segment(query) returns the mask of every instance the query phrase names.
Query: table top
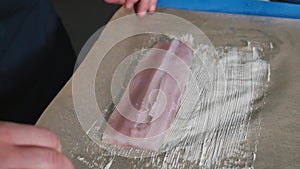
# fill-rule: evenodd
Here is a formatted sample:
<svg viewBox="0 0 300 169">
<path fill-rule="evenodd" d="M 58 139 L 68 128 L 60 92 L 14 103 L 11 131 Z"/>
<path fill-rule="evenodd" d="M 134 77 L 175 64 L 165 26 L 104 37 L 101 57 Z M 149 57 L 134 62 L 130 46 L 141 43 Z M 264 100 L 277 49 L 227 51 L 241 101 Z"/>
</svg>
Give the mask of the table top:
<svg viewBox="0 0 300 169">
<path fill-rule="evenodd" d="M 187 20 L 201 29 L 216 47 L 229 46 L 234 46 L 241 47 L 245 45 L 245 41 L 259 42 L 261 44 L 272 44 L 264 50 L 265 59 L 270 65 L 270 80 L 268 84 L 268 90 L 261 113 L 262 119 L 260 123 L 260 134 L 256 153 L 255 168 L 268 168 L 279 169 L 283 168 L 294 169 L 300 168 L 299 154 L 300 150 L 300 102 L 300 88 L 298 87 L 300 83 L 300 20 L 265 17 L 260 17 L 237 15 L 196 12 L 159 8 L 159 12 L 171 14 L 178 16 Z M 88 69 L 95 58 L 91 57 L 87 57 L 74 75 L 56 97 L 45 111 L 36 125 L 48 128 L 57 134 L 61 139 L 65 154 L 71 159 L 77 168 L 127 168 L 132 165 L 134 160 L 121 157 L 115 157 L 111 160 L 105 160 L 97 158 L 102 155 L 100 149 L 86 134 L 79 121 L 75 112 L 72 83 L 73 78 L 81 79 L 84 84 L 86 76 L 83 69 Z M 112 20 L 134 13 L 132 11 L 121 8 L 113 17 Z M 104 42 L 110 40 L 101 38 L 94 37 L 94 47 Z M 96 90 L 96 94 L 101 94 L 101 90 L 108 90 L 105 86 L 110 84 L 103 84 L 104 87 Z M 103 76 L 100 81 L 110 83 L 109 77 Z M 125 47 L 121 47 L 112 53 L 124 52 Z M 88 55 L 95 52 L 101 50 L 92 48 Z M 112 67 L 117 66 L 112 63 L 107 67 Z M 105 99 L 102 104 L 109 104 Z M 91 105 L 84 105 L 83 110 Z M 92 120 L 87 115 L 86 120 Z M 90 108 L 91 112 L 95 110 Z M 144 164 L 138 164 L 140 167 Z"/>
</svg>

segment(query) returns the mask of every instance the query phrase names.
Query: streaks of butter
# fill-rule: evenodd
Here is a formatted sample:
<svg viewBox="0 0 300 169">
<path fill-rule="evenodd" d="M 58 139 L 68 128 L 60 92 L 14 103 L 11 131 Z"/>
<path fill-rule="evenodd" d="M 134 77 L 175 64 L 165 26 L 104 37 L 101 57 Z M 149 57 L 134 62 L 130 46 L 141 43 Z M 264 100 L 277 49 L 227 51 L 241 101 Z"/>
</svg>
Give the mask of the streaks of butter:
<svg viewBox="0 0 300 169">
<path fill-rule="evenodd" d="M 268 80 L 270 75 L 269 64 L 261 58 L 259 50 L 256 46 L 252 46 L 250 42 L 248 47 L 221 47 L 216 50 L 217 61 L 213 63 L 204 55 L 211 55 L 212 49 L 210 46 L 200 45 L 196 46 L 194 61 L 191 69 L 192 73 L 189 79 L 180 108 L 173 123 L 168 136 L 164 141 L 159 153 L 146 152 L 130 148 L 124 148 L 117 146 L 112 146 L 108 148 L 104 145 L 100 146 L 95 143 L 91 143 L 87 136 L 83 136 L 83 141 L 79 142 L 74 148 L 71 153 L 73 158 L 81 162 L 89 168 L 157 168 L 249 168 L 253 168 L 260 125 L 260 113 L 266 94 Z M 101 127 L 94 126 L 94 137 L 100 137 Z M 185 35 L 180 39 L 192 44 L 192 37 Z M 133 158 L 132 154 L 137 154 Z"/>
<path fill-rule="evenodd" d="M 183 100 L 182 107 L 185 111 L 179 111 L 167 141 L 166 143 L 175 145 L 180 151 L 167 152 L 166 156 L 170 156 L 169 160 L 166 164 L 165 168 L 182 168 L 175 157 L 180 155 L 183 160 L 188 160 L 194 164 L 189 166 L 197 166 L 205 168 L 212 168 L 233 167 L 242 168 L 253 167 L 253 163 L 255 158 L 255 153 L 260 120 L 258 112 L 253 109 L 253 105 L 262 102 L 266 92 L 269 75 L 269 64 L 260 58 L 256 49 L 249 46 L 245 48 L 239 48 L 228 47 L 217 49 L 218 53 L 221 57 L 216 68 L 215 76 L 212 80 L 212 88 L 208 88 L 209 84 L 203 84 L 207 79 L 207 75 L 201 71 L 191 71 L 200 73 L 197 77 L 199 78 L 197 86 L 201 88 L 199 91 L 206 93 L 205 98 L 197 92 L 195 92 L 194 82 L 190 80 L 191 84 L 186 93 L 186 99 Z M 217 75 L 224 71 L 224 79 Z M 191 103 L 197 103 L 192 106 Z M 190 109 L 187 113 L 188 107 Z"/>
</svg>

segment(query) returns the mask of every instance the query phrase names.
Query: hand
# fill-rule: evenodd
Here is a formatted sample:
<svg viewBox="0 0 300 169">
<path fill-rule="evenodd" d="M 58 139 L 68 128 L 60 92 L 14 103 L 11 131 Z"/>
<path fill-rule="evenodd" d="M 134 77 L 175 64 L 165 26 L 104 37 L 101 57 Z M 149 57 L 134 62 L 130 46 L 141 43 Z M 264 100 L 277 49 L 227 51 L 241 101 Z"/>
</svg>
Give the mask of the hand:
<svg viewBox="0 0 300 169">
<path fill-rule="evenodd" d="M 156 6 L 157 0 L 105 0 L 105 2 L 113 4 L 118 4 L 125 5 L 126 8 L 132 8 L 134 4 L 139 3 L 137 10 L 137 14 L 141 17 L 145 16 L 147 12 L 154 12 L 156 10 Z"/>
<path fill-rule="evenodd" d="M 74 168 L 72 164 L 61 152 L 61 145 L 59 141 L 55 135 L 51 132 L 49 130 L 32 126 L 5 122 L 0 122 L 0 169 L 21 169 L 19 168 L 27 169 L 72 169 Z"/>
</svg>

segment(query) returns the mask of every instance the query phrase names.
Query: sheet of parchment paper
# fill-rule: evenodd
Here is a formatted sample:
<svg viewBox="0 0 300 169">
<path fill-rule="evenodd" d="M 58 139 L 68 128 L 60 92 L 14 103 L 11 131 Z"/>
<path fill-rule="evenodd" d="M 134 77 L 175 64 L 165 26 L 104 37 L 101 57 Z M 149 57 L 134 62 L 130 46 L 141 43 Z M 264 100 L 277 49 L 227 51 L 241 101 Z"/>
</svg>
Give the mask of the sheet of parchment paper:
<svg viewBox="0 0 300 169">
<path fill-rule="evenodd" d="M 216 50 L 224 54 L 228 50 L 231 57 L 236 52 L 247 50 L 248 45 L 259 49 L 259 55 L 263 61 L 270 65 L 270 73 L 267 69 L 263 69 L 269 76 L 266 92 L 260 104 L 252 107 L 253 108 L 258 107 L 258 109 L 252 109 L 252 113 L 254 121 L 254 136 L 258 138 L 252 141 L 253 145 L 250 145 L 250 153 L 254 153 L 250 162 L 255 160 L 254 168 L 299 168 L 300 137 L 299 128 L 300 105 L 298 101 L 300 98 L 300 88 L 299 90 L 300 74 L 300 50 L 299 46 L 300 38 L 300 20 L 295 20 L 264 17 L 257 17 L 208 13 L 194 12 L 165 9 L 159 9 L 158 11 L 172 14 L 184 18 L 200 28 L 211 41 Z M 61 138 L 64 149 L 64 153 L 71 159 L 77 168 L 146 168 L 153 168 L 151 158 L 147 160 L 139 160 L 130 158 L 108 155 L 104 157 L 100 147 L 88 137 L 79 122 L 75 113 L 72 95 L 72 80 L 70 80 L 49 106 L 36 125 L 46 127 L 52 130 Z M 110 86 L 111 76 L 101 76 L 102 87 L 96 89 L 95 94 L 104 98 L 97 98 L 104 104 L 109 105 L 109 100 L 100 92 L 106 90 Z M 116 47 L 109 55 L 115 55 L 119 53 L 126 53 L 131 47 L 121 45 L 121 47 Z M 112 20 L 133 12 L 122 8 L 115 15 Z M 232 168 L 242 168 L 246 166 L 253 166 L 253 164 L 246 164 L 241 159 L 236 165 L 230 164 Z M 204 167 L 213 168 L 221 168 L 217 165 L 204 165 Z M 85 60 L 81 66 L 88 68 L 89 61 Z M 78 72 L 74 75 L 85 79 L 85 75 Z M 112 68 L 118 65 L 113 65 L 114 61 L 107 65 Z M 238 161 L 234 159 L 227 159 L 228 163 Z M 161 168 L 169 168 L 173 166 L 162 166 L 156 161 Z M 82 109 L 86 109 L 90 105 L 85 105 Z M 254 71 L 250 71 L 243 76 L 246 76 Z M 131 25 L 133 29 L 137 25 Z M 222 164 L 225 169 L 224 163 L 225 159 Z M 188 164 L 184 167 L 189 168 Z M 263 93 L 266 91 L 256 92 Z"/>
</svg>

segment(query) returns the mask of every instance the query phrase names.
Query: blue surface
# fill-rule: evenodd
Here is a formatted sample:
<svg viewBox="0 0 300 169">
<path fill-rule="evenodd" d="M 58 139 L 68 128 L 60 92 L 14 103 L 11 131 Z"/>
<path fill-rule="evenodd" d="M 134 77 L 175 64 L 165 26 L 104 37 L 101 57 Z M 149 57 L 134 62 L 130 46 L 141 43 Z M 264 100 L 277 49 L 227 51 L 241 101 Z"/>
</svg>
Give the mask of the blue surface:
<svg viewBox="0 0 300 169">
<path fill-rule="evenodd" d="M 292 18 L 296 18 L 300 19 L 300 4 L 293 4 L 273 2 L 268 2 L 253 0 L 158 0 L 158 7 L 169 8 L 197 11 L 216 12 L 227 13 L 242 14 L 251 15 L 268 16 L 279 17 Z"/>
</svg>

